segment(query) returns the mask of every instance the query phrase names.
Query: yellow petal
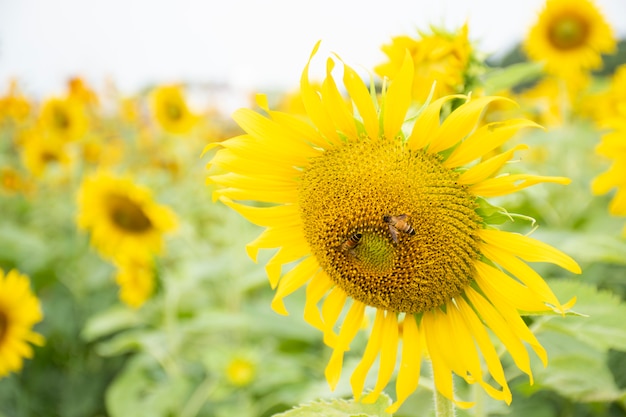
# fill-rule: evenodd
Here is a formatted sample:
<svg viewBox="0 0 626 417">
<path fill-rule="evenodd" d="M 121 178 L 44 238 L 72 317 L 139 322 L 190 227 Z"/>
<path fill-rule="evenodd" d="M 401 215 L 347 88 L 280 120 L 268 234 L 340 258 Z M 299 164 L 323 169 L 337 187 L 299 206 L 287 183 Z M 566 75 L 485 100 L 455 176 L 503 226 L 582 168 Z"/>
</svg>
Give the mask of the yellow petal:
<svg viewBox="0 0 626 417">
<path fill-rule="evenodd" d="M 495 149 L 507 141 L 523 127 L 536 127 L 541 128 L 541 126 L 529 120 L 523 119 L 513 119 L 505 121 L 490 123 L 478 129 L 457 147 L 453 151 L 443 164 L 446 167 L 452 168 L 464 165 Z"/>
<path fill-rule="evenodd" d="M 502 395 L 505 402 L 509 405 L 512 398 L 499 357 L 484 326 L 474 311 L 462 297 L 457 300 L 460 313 L 469 330 L 476 342 L 482 354 L 490 374 L 493 378 L 502 388 Z"/>
<path fill-rule="evenodd" d="M 458 179 L 458 183 L 464 185 L 470 185 L 479 183 L 491 176 L 500 170 L 504 164 L 510 160 L 515 152 L 519 150 L 524 150 L 528 149 L 528 146 L 524 144 L 520 144 L 507 151 L 490 158 L 483 162 L 480 162 L 461 174 Z"/>
<path fill-rule="evenodd" d="M 532 385 L 533 380 L 528 353 L 520 340 L 515 334 L 507 323 L 492 304 L 489 303 L 485 298 L 470 287 L 464 291 L 467 297 L 471 303 L 474 309 L 493 332 L 504 345 L 518 368 L 529 376 Z"/>
<path fill-rule="evenodd" d="M 565 185 L 570 183 L 571 179 L 564 177 L 554 177 L 523 174 L 515 174 L 513 175 L 504 175 L 494 178 L 488 179 L 479 183 L 470 186 L 469 190 L 474 194 L 485 197 L 490 197 L 506 195 L 540 183 L 556 183 Z"/>
<path fill-rule="evenodd" d="M 314 89 L 310 83 L 308 74 L 311 61 L 319 47 L 320 42 L 317 42 L 303 71 L 301 78 L 301 88 L 300 90 L 303 103 L 309 117 L 329 143 L 336 144 L 341 142 L 332 120 L 322 102 L 319 92 Z"/>
<path fill-rule="evenodd" d="M 317 304 L 328 291 L 332 288 L 333 284 L 327 274 L 322 269 L 318 274 L 314 276 L 310 283 L 307 285 L 306 294 L 306 298 L 304 310 L 304 319 L 311 325 L 321 331 L 323 331 L 324 325 Z"/>
<path fill-rule="evenodd" d="M 259 144 L 265 145 L 268 149 L 288 155 L 297 155 L 301 157 L 313 157 L 318 155 L 320 152 L 313 148 L 299 136 L 295 135 L 294 132 L 286 128 L 280 124 L 250 109 L 243 108 L 234 112 L 232 117 L 249 135 L 257 140 Z"/>
<path fill-rule="evenodd" d="M 344 64 L 344 71 L 343 82 L 361 117 L 367 133 L 370 138 L 374 138 L 378 137 L 379 131 L 379 122 L 376 109 L 372 98 L 369 91 L 362 80 L 354 70 L 348 66 Z"/>
<path fill-rule="evenodd" d="M 383 131 L 386 138 L 394 138 L 400 133 L 407 112 L 411 102 L 412 81 L 414 72 L 413 65 L 413 61 L 408 51 L 406 51 L 403 63 L 398 73 L 389 87 L 385 95 L 383 105 Z"/>
<path fill-rule="evenodd" d="M 515 103 L 506 97 L 489 96 L 485 96 L 471 100 L 461 105 L 448 116 L 437 131 L 430 144 L 429 152 L 434 153 L 445 150 L 453 146 L 468 135 L 476 126 L 481 116 L 483 111 L 488 104 L 494 101 L 500 100 Z"/>
<path fill-rule="evenodd" d="M 324 105 L 328 110 L 328 112 L 337 130 L 347 136 L 354 138 L 358 137 L 357 129 L 352 111 L 347 102 L 338 90 L 336 85 L 332 76 L 332 71 L 334 67 L 334 62 L 330 57 L 327 61 L 327 67 L 326 78 L 323 83 L 322 88 L 323 93 L 322 98 Z"/>
<path fill-rule="evenodd" d="M 324 301 L 322 308 L 322 317 L 324 324 L 323 333 L 324 331 L 324 343 L 334 348 L 336 344 L 336 335 L 334 331 L 334 327 L 337 320 L 345 305 L 347 295 L 340 287 L 335 286 L 328 295 Z"/>
<path fill-rule="evenodd" d="M 275 289 L 279 281 L 283 265 L 297 260 L 310 253 L 307 246 L 282 246 L 268 262 L 265 267 L 266 272 L 272 288 Z"/>
<path fill-rule="evenodd" d="M 557 249 L 547 244 L 533 238 L 516 233 L 494 230 L 481 229 L 478 233 L 481 239 L 491 245 L 504 249 L 528 262 L 546 262 L 556 264 L 569 271 L 575 273 L 580 274 L 581 270 L 577 263 L 570 257 Z"/>
<path fill-rule="evenodd" d="M 377 309 L 372 331 L 361 360 L 355 369 L 350 379 L 353 395 L 356 402 L 360 399 L 367 374 L 378 354 L 380 350 L 381 342 L 382 330 L 385 317 L 384 310 L 380 309 Z"/>
<path fill-rule="evenodd" d="M 381 334 L 382 340 L 380 361 L 377 381 L 374 390 L 364 397 L 362 403 L 372 403 L 376 401 L 383 389 L 387 386 L 395 368 L 398 346 L 398 325 L 397 316 L 395 312 L 388 311 L 384 321 Z"/>
<path fill-rule="evenodd" d="M 454 398 L 454 394 L 452 380 L 452 370 L 443 356 L 441 352 L 441 346 L 438 345 L 437 331 L 443 326 L 442 317 L 443 313 L 439 311 L 432 311 L 430 312 L 425 312 L 422 317 L 422 324 L 428 353 L 432 363 L 433 376 L 435 387 L 437 391 L 460 407 L 465 408 L 471 407 L 474 403 L 458 401 Z"/>
<path fill-rule="evenodd" d="M 488 259 L 494 262 L 502 267 L 518 279 L 539 296 L 542 301 L 558 308 L 561 306 L 558 300 L 543 278 L 524 262 L 520 260 L 513 254 L 506 249 L 489 244 L 483 244 L 481 247 L 481 253 Z"/>
<path fill-rule="evenodd" d="M 348 350 L 350 342 L 353 340 L 361 325 L 365 308 L 365 304 L 355 300 L 348 312 L 343 322 L 335 347 L 325 371 L 326 378 L 332 390 L 334 390 L 340 378 L 344 352 Z"/>
<path fill-rule="evenodd" d="M 409 148 L 413 150 L 416 150 L 424 148 L 429 145 L 436 132 L 440 126 L 441 109 L 447 102 L 457 98 L 464 98 L 467 96 L 459 95 L 449 95 L 441 98 L 428 105 L 420 114 L 416 120 L 411 133 L 407 141 Z"/>
<path fill-rule="evenodd" d="M 500 270 L 477 260 L 474 264 L 477 274 L 475 277 L 476 282 L 488 299 L 500 298 L 510 305 L 519 310 L 530 311 L 546 311 L 550 309 L 543 303 L 539 297 L 528 288 L 516 281 Z"/>
<path fill-rule="evenodd" d="M 295 226 L 302 223 L 298 206 L 296 205 L 279 205 L 271 207 L 254 207 L 236 203 L 227 198 L 223 197 L 220 201 L 241 215 L 250 222 L 256 225 L 264 227 L 278 226 L 283 225 L 287 227 Z"/>
<path fill-rule="evenodd" d="M 280 281 L 271 305 L 272 309 L 279 314 L 288 315 L 288 313 L 284 305 L 283 300 L 284 298 L 302 286 L 313 277 L 320 267 L 315 256 L 309 256 L 300 262 L 284 275 Z"/>
<path fill-rule="evenodd" d="M 408 397 L 411 394 L 417 389 L 419 381 L 422 358 L 422 336 L 419 331 L 415 318 L 412 314 L 407 314 L 404 318 L 403 323 L 402 346 L 402 354 L 401 361 L 396 382 L 396 401 L 389 407 L 385 411 L 390 414 L 395 413 Z"/>
<path fill-rule="evenodd" d="M 246 245 L 246 251 L 249 257 L 256 263 L 259 249 L 265 249 L 281 247 L 288 247 L 290 252 L 295 251 L 304 255 L 311 252 L 303 233 L 302 227 L 298 225 L 281 226 L 277 227 L 272 227 L 265 230 L 254 240 Z"/>
</svg>

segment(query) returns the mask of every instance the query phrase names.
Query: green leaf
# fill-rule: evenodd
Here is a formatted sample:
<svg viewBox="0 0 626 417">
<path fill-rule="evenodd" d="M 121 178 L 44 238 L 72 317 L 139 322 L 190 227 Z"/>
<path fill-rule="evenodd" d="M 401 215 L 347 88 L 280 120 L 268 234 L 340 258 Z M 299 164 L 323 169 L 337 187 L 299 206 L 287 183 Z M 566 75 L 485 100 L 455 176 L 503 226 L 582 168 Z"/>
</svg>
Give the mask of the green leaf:
<svg viewBox="0 0 626 417">
<path fill-rule="evenodd" d="M 535 385 L 534 389 L 549 388 L 572 400 L 584 402 L 607 401 L 613 401 L 620 398 L 624 393 L 620 392 L 608 367 L 608 359 L 607 352 L 603 352 L 571 336 L 549 331 L 538 335 L 539 340 L 549 353 L 549 362 L 547 368 L 534 367 Z"/>
<path fill-rule="evenodd" d="M 384 411 L 391 403 L 391 399 L 383 392 L 375 403 L 371 404 L 364 404 L 350 400 L 337 399 L 330 401 L 318 401 L 303 405 L 297 407 L 284 413 L 277 414 L 273 417 L 381 417 L 392 416 Z"/>
<path fill-rule="evenodd" d="M 534 62 L 524 62 L 501 68 L 494 69 L 486 73 L 484 80 L 484 86 L 486 94 L 495 94 L 505 90 L 508 90 L 517 85 L 524 83 L 533 81 L 539 78 L 543 73 L 543 64 Z"/>
<path fill-rule="evenodd" d="M 178 415 L 192 388 L 189 380 L 183 375 L 165 375 L 151 358 L 144 356 L 136 356 L 128 364 L 123 372 L 113 381 L 106 393 L 106 400 L 107 410 L 112 417 L 132 416 L 163 417 Z"/>
<path fill-rule="evenodd" d="M 543 324 L 543 328 L 556 332 L 569 335 L 599 350 L 604 351 L 609 349 L 626 350 L 626 326 L 624 322 L 626 315 L 626 305 L 616 296 L 612 292 L 598 290 L 594 287 L 579 282 L 562 280 L 552 280 L 550 284 L 557 297 L 562 300 L 568 300 L 575 296 L 578 298 L 574 308 L 577 312 L 587 315 L 589 317 L 579 317 L 571 316 L 552 319 Z"/>
<path fill-rule="evenodd" d="M 136 312 L 124 306 L 118 305 L 110 308 L 90 318 L 85 325 L 82 332 L 82 338 L 89 342 L 102 337 L 107 336 L 122 330 L 137 326 L 141 323 Z"/>
</svg>

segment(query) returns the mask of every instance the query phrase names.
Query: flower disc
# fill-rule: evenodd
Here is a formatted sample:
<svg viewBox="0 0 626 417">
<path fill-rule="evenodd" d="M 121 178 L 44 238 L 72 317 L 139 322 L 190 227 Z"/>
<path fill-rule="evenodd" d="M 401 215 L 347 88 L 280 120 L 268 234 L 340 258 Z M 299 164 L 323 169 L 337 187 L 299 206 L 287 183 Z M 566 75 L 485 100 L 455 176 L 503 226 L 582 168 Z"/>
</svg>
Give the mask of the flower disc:
<svg viewBox="0 0 626 417">
<path fill-rule="evenodd" d="M 457 183 L 458 173 L 442 167 L 439 156 L 409 149 L 395 140 L 373 140 L 362 139 L 331 150 L 313 160 L 302 176 L 299 199 L 305 234 L 314 254 L 331 279 L 349 295 L 370 306 L 401 312 L 417 313 L 429 310 L 460 294 L 473 278 L 472 263 L 479 256 L 476 233 L 480 224 L 480 219 L 475 212 L 475 199 L 465 188 Z M 416 232 L 412 235 L 389 225 L 383 218 L 387 216 L 406 215 L 406 224 Z M 354 247 L 348 248 L 343 244 L 358 232 L 362 237 Z"/>
</svg>

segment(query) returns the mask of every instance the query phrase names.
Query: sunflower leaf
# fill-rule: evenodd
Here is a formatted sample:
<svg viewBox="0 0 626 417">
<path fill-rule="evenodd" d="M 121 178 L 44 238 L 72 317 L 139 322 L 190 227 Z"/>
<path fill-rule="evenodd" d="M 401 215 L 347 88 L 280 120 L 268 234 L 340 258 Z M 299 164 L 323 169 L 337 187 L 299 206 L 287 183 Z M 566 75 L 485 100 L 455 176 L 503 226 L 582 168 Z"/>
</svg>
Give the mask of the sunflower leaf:
<svg viewBox="0 0 626 417">
<path fill-rule="evenodd" d="M 522 62 L 502 68 L 493 69 L 485 74 L 484 79 L 484 89 L 487 94 L 496 94 L 503 91 L 508 90 L 520 84 L 531 82 L 537 79 L 542 75 L 543 67 L 543 63 L 531 62 Z"/>
<path fill-rule="evenodd" d="M 374 404 L 365 404 L 351 400 L 336 399 L 328 401 L 321 400 L 298 406 L 291 410 L 278 414 L 273 417 L 311 417 L 315 416 L 330 417 L 376 417 L 374 416 L 386 417 L 392 415 L 384 411 L 391 403 L 391 399 L 383 393 Z"/>
<path fill-rule="evenodd" d="M 558 298 L 566 300 L 576 296 L 577 300 L 575 305 L 576 311 L 588 317 L 565 317 L 561 319 L 552 319 L 543 324 L 542 328 L 554 332 L 565 335 L 569 335 L 582 342 L 603 351 L 610 349 L 626 350 L 626 326 L 624 326 L 624 317 L 626 317 L 626 305 L 614 294 L 608 291 L 601 291 L 592 286 L 573 281 L 553 280 L 550 284 Z"/>
</svg>

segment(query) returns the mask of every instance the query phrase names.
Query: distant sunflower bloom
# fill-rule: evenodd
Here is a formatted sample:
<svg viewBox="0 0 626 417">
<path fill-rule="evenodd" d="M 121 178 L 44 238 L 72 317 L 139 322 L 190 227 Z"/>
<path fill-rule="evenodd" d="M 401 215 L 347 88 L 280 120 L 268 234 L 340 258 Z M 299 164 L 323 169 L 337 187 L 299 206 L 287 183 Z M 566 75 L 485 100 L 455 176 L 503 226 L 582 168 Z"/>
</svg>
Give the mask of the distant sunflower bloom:
<svg viewBox="0 0 626 417">
<path fill-rule="evenodd" d="M 39 126 L 41 131 L 55 140 L 61 140 L 67 142 L 78 140 L 86 133 L 89 125 L 88 117 L 82 104 L 72 99 L 51 98 L 44 103 L 39 118 Z"/>
<path fill-rule="evenodd" d="M 289 114 L 270 110 L 261 96 L 258 100 L 267 117 L 245 108 L 234 113 L 234 118 L 246 133 L 206 148 L 221 147 L 208 164 L 218 172 L 208 178 L 216 186 L 214 196 L 255 224 L 268 228 L 246 248 L 253 261 L 260 249 L 280 248 L 265 266 L 272 287 L 277 289 L 272 306 L 277 313 L 288 314 L 282 299 L 306 284 L 305 320 L 323 332 L 325 343 L 333 349 L 325 376 L 333 389 L 339 381 L 344 354 L 363 323 L 366 306 L 377 310 L 364 356 L 350 378 L 355 399 L 361 398 L 366 376 L 379 354 L 380 360 L 377 383 L 363 401 L 373 403 L 388 383 L 396 366 L 398 345 L 402 345 L 396 388 L 396 401 L 388 411 L 394 412 L 418 386 L 422 354 L 427 354 L 432 363 L 436 388 L 453 401 L 452 373 L 481 386 L 493 397 L 510 403 L 512 397 L 498 356 L 486 329 L 490 329 L 507 348 L 518 367 L 533 379 L 524 343 L 528 343 L 545 364 L 547 354 L 521 319 L 518 310 L 537 312 L 564 309 L 542 278 L 523 261 L 550 262 L 579 273 L 579 266 L 565 254 L 528 236 L 501 231 L 489 226 L 483 197 L 505 195 L 541 182 L 568 183 L 568 178 L 518 174 L 493 177 L 522 145 L 466 167 L 503 143 L 521 128 L 538 126 L 529 120 L 517 119 L 491 123 L 475 129 L 486 105 L 505 98 L 488 96 L 465 102 L 440 123 L 440 111 L 448 101 L 466 96 L 446 96 L 424 107 L 416 119 L 407 114 L 411 101 L 413 61 L 407 52 L 400 70 L 381 98 L 381 108 L 353 69 L 343 64 L 343 83 L 349 95 L 349 104 L 341 94 L 332 73 L 336 60 L 328 58 L 327 75 L 320 89 L 314 89 L 309 81 L 307 63 L 301 78 L 301 94 L 311 124 Z M 481 366 L 481 355 L 496 386 L 489 384 Z M 245 205 L 233 200 L 262 202 L 266 207 Z M 297 264 L 283 275 L 282 267 L 293 262 Z M 461 407 L 472 404 L 456 401 Z M 412 128 L 404 122 L 413 119 Z"/>
<path fill-rule="evenodd" d="M 71 156 L 68 152 L 65 141 L 61 140 L 58 136 L 49 136 L 44 133 L 41 128 L 36 128 L 23 131 L 20 140 L 21 151 L 23 164 L 30 172 L 34 177 L 43 177 L 47 170 L 54 166 L 64 171 L 70 170 L 73 161 Z"/>
<path fill-rule="evenodd" d="M 4 271 L 0 268 L 0 378 L 7 376 L 10 372 L 19 372 L 23 366 L 23 360 L 32 358 L 34 353 L 30 344 L 42 346 L 45 339 L 39 334 L 32 331 L 33 326 L 42 320 L 43 316 L 39 300 L 31 291 L 28 277 L 15 270 L 11 270 L 5 275 Z"/>
<path fill-rule="evenodd" d="M 605 172 L 596 177 L 592 183 L 592 190 L 594 194 L 606 194 L 615 187 L 617 190 L 609 206 L 609 213 L 616 216 L 626 216 L 626 123 L 622 121 L 622 124 L 602 137 L 602 141 L 596 148 L 597 153 L 613 160 L 611 167 Z M 626 228 L 625 226 L 622 233 L 626 236 Z"/>
<path fill-rule="evenodd" d="M 402 66 L 406 50 L 410 52 L 414 65 L 414 78 L 412 86 L 413 98 L 420 103 L 424 103 L 428 97 L 435 82 L 434 99 L 453 93 L 462 92 L 465 87 L 465 75 L 471 60 L 473 50 L 468 37 L 468 26 L 464 25 L 457 33 L 448 33 L 441 30 L 435 31 L 431 34 L 422 34 L 418 40 L 408 36 L 399 36 L 392 38 L 391 43 L 383 46 L 382 50 L 388 57 L 388 61 L 375 67 L 375 71 L 379 76 L 394 79 Z"/>
<path fill-rule="evenodd" d="M 612 29 L 606 21 L 594 3 L 589 0 L 547 0 L 535 24 L 530 30 L 524 43 L 524 47 L 530 59 L 537 61 L 544 61 L 548 72 L 560 75 L 596 69 L 602 67 L 602 59 L 601 54 L 614 53 L 616 44 Z"/>
<path fill-rule="evenodd" d="M 163 130 L 169 133 L 178 134 L 186 134 L 190 132 L 197 123 L 198 117 L 192 113 L 188 107 L 184 97 L 183 92 L 179 86 L 163 86 L 155 89 L 152 94 L 152 109 L 154 117 Z"/>
<path fill-rule="evenodd" d="M 162 253 L 164 234 L 176 228 L 177 220 L 175 215 L 168 207 L 157 204 L 153 199 L 151 191 L 147 188 L 136 184 L 128 177 L 119 178 L 104 172 L 84 178 L 78 193 L 78 215 L 77 222 L 79 227 L 90 232 L 92 245 L 106 258 L 115 260 L 136 257 L 142 258 Z"/>
</svg>

